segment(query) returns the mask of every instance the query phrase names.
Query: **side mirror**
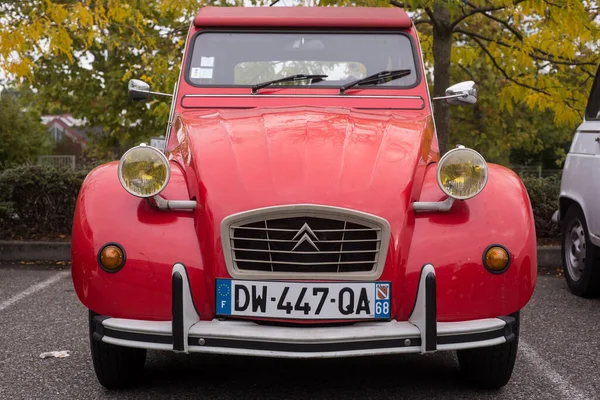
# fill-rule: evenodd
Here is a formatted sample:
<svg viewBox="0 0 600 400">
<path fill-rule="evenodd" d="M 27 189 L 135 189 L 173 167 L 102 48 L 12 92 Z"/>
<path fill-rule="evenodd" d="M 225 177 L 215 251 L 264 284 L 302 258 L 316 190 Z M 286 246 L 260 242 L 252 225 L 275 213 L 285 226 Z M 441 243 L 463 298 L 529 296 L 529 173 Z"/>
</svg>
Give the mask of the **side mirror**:
<svg viewBox="0 0 600 400">
<path fill-rule="evenodd" d="M 172 94 L 157 92 L 150 91 L 150 85 L 142 80 L 136 79 L 131 79 L 128 84 L 128 95 L 130 100 L 135 101 L 140 101 L 149 99 L 151 94 L 160 96 L 171 97 L 172 99 L 173 95 Z"/>
<path fill-rule="evenodd" d="M 147 100 L 150 96 L 150 86 L 145 82 L 141 80 L 137 79 L 131 79 L 128 84 L 128 96 L 130 100 L 134 101 L 138 101 Z"/>
<path fill-rule="evenodd" d="M 477 103 L 477 92 L 476 85 L 474 81 L 466 81 L 454 85 L 448 88 L 445 93 L 446 94 L 445 98 L 448 103 L 452 105 L 473 104 Z"/>
</svg>

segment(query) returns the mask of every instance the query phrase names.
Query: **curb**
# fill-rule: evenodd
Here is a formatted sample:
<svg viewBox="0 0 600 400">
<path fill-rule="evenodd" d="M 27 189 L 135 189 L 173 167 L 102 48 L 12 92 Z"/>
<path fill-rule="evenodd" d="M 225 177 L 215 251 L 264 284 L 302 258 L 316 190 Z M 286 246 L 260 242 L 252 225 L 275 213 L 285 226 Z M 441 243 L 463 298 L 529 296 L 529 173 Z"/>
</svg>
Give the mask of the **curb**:
<svg viewBox="0 0 600 400">
<path fill-rule="evenodd" d="M 55 242 L 33 241 L 0 241 L 0 261 L 70 261 L 71 253 L 71 242 Z"/>
<path fill-rule="evenodd" d="M 32 241 L 0 241 L 0 261 L 70 261 L 71 253 L 71 246 L 69 242 L 54 242 Z M 544 268 L 560 267 L 562 263 L 560 246 L 538 246 L 538 266 Z"/>
<path fill-rule="evenodd" d="M 561 267 L 562 263 L 561 246 L 538 246 L 537 250 L 538 260 L 538 267 L 546 268 Z"/>
</svg>

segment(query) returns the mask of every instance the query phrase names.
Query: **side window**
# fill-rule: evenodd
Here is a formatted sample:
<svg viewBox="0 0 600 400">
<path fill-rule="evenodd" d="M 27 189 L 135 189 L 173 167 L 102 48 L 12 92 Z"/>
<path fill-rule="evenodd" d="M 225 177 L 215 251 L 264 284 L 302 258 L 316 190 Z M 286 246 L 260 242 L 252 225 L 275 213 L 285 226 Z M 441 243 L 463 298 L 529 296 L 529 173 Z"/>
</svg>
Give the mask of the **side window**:
<svg viewBox="0 0 600 400">
<path fill-rule="evenodd" d="M 585 114 L 586 120 L 600 120 L 600 67 L 597 72 L 589 98 Z"/>
</svg>

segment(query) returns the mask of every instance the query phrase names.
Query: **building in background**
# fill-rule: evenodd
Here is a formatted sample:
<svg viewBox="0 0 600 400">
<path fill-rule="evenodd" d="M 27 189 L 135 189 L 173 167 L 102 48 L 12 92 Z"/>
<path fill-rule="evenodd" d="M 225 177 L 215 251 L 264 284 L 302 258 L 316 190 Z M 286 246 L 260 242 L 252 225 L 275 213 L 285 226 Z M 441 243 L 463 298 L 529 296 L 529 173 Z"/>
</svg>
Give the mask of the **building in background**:
<svg viewBox="0 0 600 400">
<path fill-rule="evenodd" d="M 52 115 L 42 116 L 42 122 L 48 129 L 54 144 L 54 155 L 68 155 L 81 156 L 83 150 L 86 147 L 88 138 L 87 132 L 91 130 L 90 128 L 83 128 L 85 125 L 85 120 L 73 118 L 71 114 L 65 114 L 61 115 Z"/>
<path fill-rule="evenodd" d="M 64 114 L 60 115 L 50 115 L 42 116 L 42 122 L 47 128 L 53 144 L 52 154 L 44 155 L 38 157 L 38 163 L 46 164 L 58 167 L 65 167 L 63 166 L 75 167 L 78 159 L 82 157 L 91 135 L 97 135 L 102 134 L 102 127 L 87 127 L 85 119 L 79 119 L 75 118 L 70 114 Z"/>
</svg>

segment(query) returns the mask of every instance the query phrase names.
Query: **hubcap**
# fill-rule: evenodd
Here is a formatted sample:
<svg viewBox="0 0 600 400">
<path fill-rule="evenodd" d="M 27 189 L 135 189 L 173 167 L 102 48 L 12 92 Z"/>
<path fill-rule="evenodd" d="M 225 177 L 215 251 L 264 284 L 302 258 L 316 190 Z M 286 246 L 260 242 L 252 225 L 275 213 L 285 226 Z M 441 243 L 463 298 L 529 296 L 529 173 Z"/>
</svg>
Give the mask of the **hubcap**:
<svg viewBox="0 0 600 400">
<path fill-rule="evenodd" d="M 582 277 L 585 265 L 586 249 L 585 233 L 582 225 L 580 221 L 576 220 L 565 238 L 565 250 L 567 269 L 571 279 L 574 281 L 578 281 Z"/>
</svg>

